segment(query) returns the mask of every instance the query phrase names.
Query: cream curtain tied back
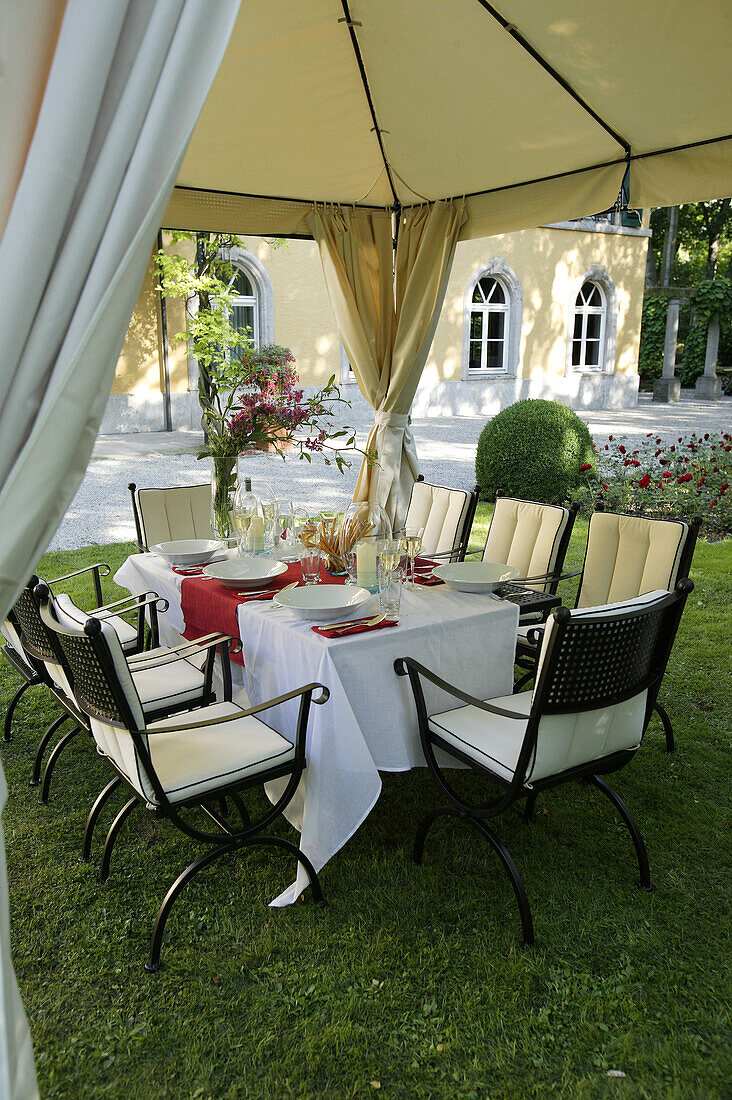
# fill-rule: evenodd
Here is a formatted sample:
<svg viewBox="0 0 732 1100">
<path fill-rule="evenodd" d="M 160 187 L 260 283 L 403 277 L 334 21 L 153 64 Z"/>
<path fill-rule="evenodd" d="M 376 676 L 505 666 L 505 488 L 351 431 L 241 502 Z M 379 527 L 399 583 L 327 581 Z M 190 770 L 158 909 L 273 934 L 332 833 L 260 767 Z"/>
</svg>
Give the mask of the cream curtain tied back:
<svg viewBox="0 0 732 1100">
<path fill-rule="evenodd" d="M 457 240 L 466 216 L 464 199 L 410 208 L 401 214 L 394 256 L 391 219 L 386 211 L 366 213 L 346 207 L 314 210 L 306 221 L 319 248 L 327 289 L 342 341 L 360 389 L 375 412 L 375 422 L 366 447 L 377 452 L 378 465 L 363 461 L 353 499 L 381 502 L 395 527 L 403 524 L 412 486 L 418 474 L 418 462 L 408 415 L 430 349 L 443 301 Z"/>
</svg>

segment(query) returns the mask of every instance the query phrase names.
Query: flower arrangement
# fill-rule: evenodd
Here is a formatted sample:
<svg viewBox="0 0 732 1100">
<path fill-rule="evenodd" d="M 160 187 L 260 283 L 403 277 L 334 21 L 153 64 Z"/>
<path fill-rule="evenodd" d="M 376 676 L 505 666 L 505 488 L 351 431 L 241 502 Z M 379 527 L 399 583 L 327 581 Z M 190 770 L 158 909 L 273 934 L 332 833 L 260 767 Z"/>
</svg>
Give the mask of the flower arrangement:
<svg viewBox="0 0 732 1100">
<path fill-rule="evenodd" d="M 587 466 L 579 468 L 587 481 L 576 497 L 589 510 L 601 499 L 608 510 L 659 518 L 700 514 L 704 522 L 702 533 L 707 538 L 718 539 L 732 534 L 732 433 L 682 436 L 670 444 L 650 431 L 637 447 L 620 443 L 610 435 L 606 443 L 597 445 L 597 474 Z"/>
</svg>

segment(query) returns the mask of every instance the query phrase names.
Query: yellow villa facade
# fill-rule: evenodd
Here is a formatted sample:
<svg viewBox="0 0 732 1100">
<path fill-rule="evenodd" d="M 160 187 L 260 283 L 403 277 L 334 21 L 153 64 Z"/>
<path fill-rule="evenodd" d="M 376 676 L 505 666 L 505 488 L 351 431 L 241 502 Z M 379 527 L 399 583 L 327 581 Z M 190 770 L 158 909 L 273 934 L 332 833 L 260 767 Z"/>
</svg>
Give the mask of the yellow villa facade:
<svg viewBox="0 0 732 1100">
<path fill-rule="evenodd" d="M 638 387 L 637 369 L 647 247 L 650 230 L 625 228 L 605 220 L 586 219 L 459 243 L 429 358 L 412 409 L 416 416 L 491 415 L 524 396 L 553 398 L 579 409 L 621 408 L 635 405 Z M 327 295 L 315 242 L 294 239 L 275 246 L 265 238 L 249 237 L 233 258 L 242 273 L 240 306 L 259 344 L 272 342 L 292 348 L 303 385 L 317 387 L 334 374 L 352 403 L 351 422 L 368 424 L 371 413 L 360 394 L 341 345 Z M 151 261 L 126 338 L 101 430 L 108 433 L 164 430 L 166 378 L 162 311 Z M 185 345 L 174 336 L 185 327 L 181 301 L 166 301 L 167 371 L 171 428 L 198 427 L 200 421 L 196 393 L 197 368 Z"/>
</svg>

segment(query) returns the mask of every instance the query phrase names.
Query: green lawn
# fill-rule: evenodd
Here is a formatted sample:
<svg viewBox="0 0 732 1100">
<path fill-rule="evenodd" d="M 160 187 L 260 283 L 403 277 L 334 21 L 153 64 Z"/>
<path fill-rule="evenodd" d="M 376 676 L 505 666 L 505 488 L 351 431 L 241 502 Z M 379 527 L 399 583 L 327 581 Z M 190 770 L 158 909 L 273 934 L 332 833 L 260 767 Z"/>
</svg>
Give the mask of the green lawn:
<svg viewBox="0 0 732 1100">
<path fill-rule="evenodd" d="M 647 840 L 655 892 L 640 892 L 631 842 L 600 793 L 573 785 L 542 797 L 533 825 L 510 813 L 497 825 L 523 874 L 533 908 L 538 945 L 528 952 L 517 948 L 519 924 L 511 888 L 491 851 L 472 833 L 445 822 L 431 833 L 423 868 L 412 866 L 410 853 L 416 822 L 439 799 L 425 771 L 384 776 L 383 796 L 362 828 L 321 873 L 329 904 L 322 912 L 308 903 L 273 912 L 265 903 L 289 881 L 291 866 L 271 852 L 246 851 L 197 878 L 174 908 L 161 973 L 148 976 L 142 968 L 152 921 L 165 888 L 190 859 L 191 842 L 141 813 L 126 823 L 106 886 L 96 884 L 95 865 L 76 861 L 86 813 L 109 773 L 86 740 L 77 740 L 60 761 L 47 808 L 28 784 L 32 751 L 52 711 L 41 688 L 28 692 L 16 715 L 16 739 L 1 750 L 9 787 L 5 823 L 15 966 L 32 1028 L 42 1097 L 190 1098 L 363 1096 L 492 1098 L 729 1097 L 732 1072 L 727 994 L 730 990 L 729 836 L 730 612 L 732 605 L 732 540 L 697 547 L 691 595 L 662 694 L 676 727 L 677 753 L 666 757 L 660 724 L 653 722 L 641 751 L 614 783 L 638 818 Z M 46 577 L 98 559 L 116 567 L 133 547 L 118 545 L 46 556 L 38 571 Z M 577 523 L 567 565 L 581 565 L 587 524 Z M 18 681 L 3 661 L 0 690 L 5 705 Z M 479 544 L 489 511 L 481 505 L 473 541 Z M 91 604 L 79 583 L 72 591 Z"/>
</svg>

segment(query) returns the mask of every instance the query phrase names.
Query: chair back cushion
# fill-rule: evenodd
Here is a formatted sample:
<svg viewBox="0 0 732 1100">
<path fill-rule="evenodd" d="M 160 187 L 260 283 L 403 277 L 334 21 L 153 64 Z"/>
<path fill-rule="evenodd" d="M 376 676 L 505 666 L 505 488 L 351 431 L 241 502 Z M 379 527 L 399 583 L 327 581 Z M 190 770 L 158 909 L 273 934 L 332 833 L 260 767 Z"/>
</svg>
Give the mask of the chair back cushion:
<svg viewBox="0 0 732 1100">
<path fill-rule="evenodd" d="M 416 526 L 424 528 L 421 552 L 425 555 L 450 552 L 459 546 L 470 502 L 470 494 L 462 490 L 452 489 L 423 482 L 415 482 L 413 488 L 404 526 Z"/>
<path fill-rule="evenodd" d="M 627 600 L 658 589 L 672 590 L 675 586 L 683 550 L 690 526 L 681 520 L 657 520 L 595 511 L 590 519 L 586 557 L 576 604 L 578 608 L 614 603 Z"/>
<path fill-rule="evenodd" d="M 146 488 L 135 490 L 144 544 L 149 547 L 162 542 L 193 538 L 209 539 L 212 535 L 211 518 L 211 490 L 208 484 L 168 488 Z"/>
<path fill-rule="evenodd" d="M 25 643 L 23 647 L 44 666 L 47 674 L 56 688 L 69 698 L 73 698 L 71 688 L 62 665 L 54 641 L 40 616 L 33 593 L 27 585 L 22 591 L 13 609 Z"/>
<path fill-rule="evenodd" d="M 14 650 L 20 657 L 25 659 L 22 644 L 14 623 L 8 617 L 2 621 L 0 628 L 0 632 L 5 639 L 8 646 Z"/>
<path fill-rule="evenodd" d="M 504 563 L 518 568 L 521 577 L 539 575 L 552 571 L 555 567 L 562 537 L 569 519 L 569 509 L 506 497 L 497 497 L 482 560 Z M 548 582 L 538 582 L 530 586 L 540 591 L 548 587 Z"/>
<path fill-rule="evenodd" d="M 73 677 L 73 690 L 78 704 L 89 716 L 92 733 L 99 750 L 111 759 L 126 776 L 138 792 L 151 800 L 153 791 L 139 760 L 136 748 L 124 720 L 124 715 L 119 705 L 119 697 L 123 699 L 138 730 L 145 730 L 145 721 L 142 706 L 117 634 L 110 624 L 100 620 L 102 642 L 101 650 L 107 654 L 109 667 L 105 668 L 91 638 L 81 631 L 76 615 L 79 609 L 70 601 L 74 613 L 69 614 L 64 600 L 59 598 L 54 601 L 54 612 L 60 625 L 73 632 L 75 636 L 58 635 Z"/>
<path fill-rule="evenodd" d="M 654 632 L 662 628 L 663 611 L 652 625 L 636 618 L 617 621 L 624 608 L 631 612 L 645 606 L 652 613 L 652 605 L 668 595 L 667 591 L 658 590 L 616 604 L 573 611 L 565 637 L 569 643 L 553 665 L 552 684 L 556 686 L 557 703 L 553 706 L 551 689 L 547 700 L 553 713 L 542 713 L 539 719 L 535 749 L 527 770 L 526 781 L 535 781 L 620 751 L 638 748 L 642 737 L 646 716 L 648 688 L 644 680 L 644 663 L 651 659 L 658 640 Z M 531 704 L 539 703 L 541 673 L 550 643 L 558 624 L 553 614 L 547 622 Z M 632 683 L 637 675 L 640 689 L 621 701 L 591 707 L 593 697 L 600 701 L 604 695 L 624 694 L 623 687 Z M 570 632 L 585 620 L 608 619 L 607 629 L 596 623 L 584 637 L 575 630 L 574 641 Z M 566 688 L 575 698 L 564 710 L 561 697 Z M 593 657 L 592 649 L 603 654 L 608 666 L 603 669 Z M 578 660 L 584 646 L 587 661 Z"/>
</svg>

